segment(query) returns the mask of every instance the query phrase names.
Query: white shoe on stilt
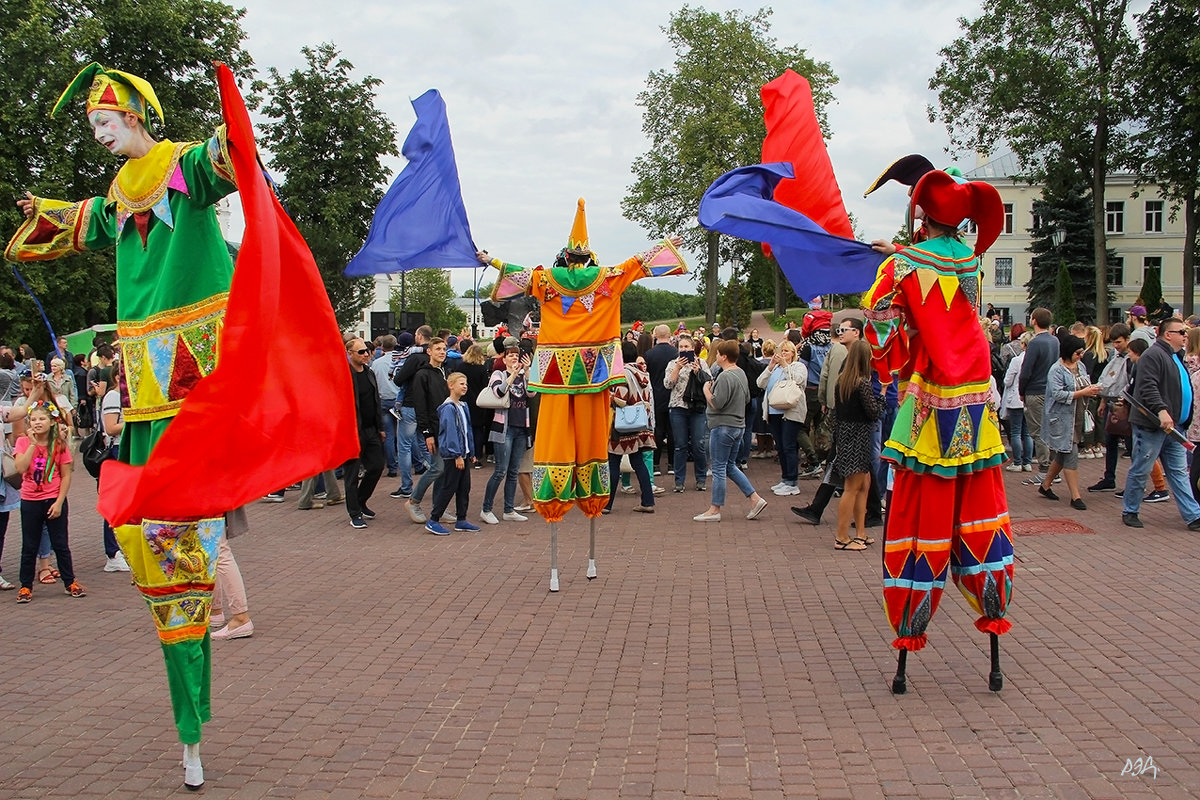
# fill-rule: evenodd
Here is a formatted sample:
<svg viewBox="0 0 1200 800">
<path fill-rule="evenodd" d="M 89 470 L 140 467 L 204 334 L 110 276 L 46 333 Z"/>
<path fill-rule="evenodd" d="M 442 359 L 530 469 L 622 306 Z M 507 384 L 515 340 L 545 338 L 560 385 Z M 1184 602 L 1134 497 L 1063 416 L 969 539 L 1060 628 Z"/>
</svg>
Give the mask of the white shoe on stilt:
<svg viewBox="0 0 1200 800">
<path fill-rule="evenodd" d="M 183 763 L 185 771 L 184 784 L 186 789 L 190 791 L 198 791 L 203 787 L 204 781 L 202 764 L 200 757 L 199 744 L 184 744 L 184 758 Z"/>
</svg>

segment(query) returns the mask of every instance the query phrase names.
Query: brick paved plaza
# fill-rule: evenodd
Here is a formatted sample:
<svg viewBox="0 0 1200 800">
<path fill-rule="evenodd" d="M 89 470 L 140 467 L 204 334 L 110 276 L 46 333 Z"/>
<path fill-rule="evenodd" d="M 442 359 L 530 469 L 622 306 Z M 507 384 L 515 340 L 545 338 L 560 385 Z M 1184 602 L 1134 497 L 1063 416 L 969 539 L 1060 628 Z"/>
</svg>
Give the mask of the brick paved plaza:
<svg viewBox="0 0 1200 800">
<path fill-rule="evenodd" d="M 834 552 L 831 511 L 819 529 L 797 521 L 787 501 L 809 500 L 816 484 L 804 481 L 800 498 L 774 498 L 760 521 L 691 522 L 707 500 L 694 492 L 663 495 L 654 517 L 631 513 L 636 498 L 620 494 L 616 512 L 600 521 L 598 580 L 585 581 L 587 528 L 577 513 L 562 527 L 562 592 L 548 594 L 548 528 L 541 521 L 484 526 L 482 533 L 434 537 L 408 522 L 386 479 L 372 505 L 380 515 L 365 532 L 350 528 L 343 506 L 301 513 L 291 492 L 285 505 L 255 504 L 252 533 L 233 542 L 250 594 L 256 633 L 252 639 L 214 643 L 213 718 L 203 745 L 207 797 L 656 798 L 1188 798 L 1200 795 L 1200 662 L 1197 535 L 1186 532 L 1173 503 L 1143 506 L 1144 531 L 1122 527 L 1119 503 L 1111 494 L 1087 496 L 1087 513 L 1044 500 L 1009 473 L 1010 502 L 1019 533 L 1012 633 L 1002 638 L 1005 687 L 998 695 L 987 690 L 988 646 L 963 598 L 949 587 L 925 650 L 909 658 L 909 694 L 890 695 L 895 656 L 880 601 L 880 552 Z M 33 604 L 18 607 L 14 592 L 0 594 L 0 798 L 185 796 L 161 657 L 148 612 L 122 574 L 105 574 L 91 486 L 83 479 L 72 490 L 71 539 L 86 599 L 68 599 L 59 587 L 37 587 Z M 5 552 L 6 575 L 16 579 L 20 523 L 13 518 Z M 774 463 L 753 461 L 751 479 L 763 490 L 778 478 Z M 1055 519 L 1074 518 L 1090 532 L 1049 534 Z M 1103 461 L 1080 461 L 1084 486 L 1097 479 Z M 488 469 L 475 471 L 474 513 Z M 1143 774 L 1122 776 L 1128 758 Z"/>
</svg>

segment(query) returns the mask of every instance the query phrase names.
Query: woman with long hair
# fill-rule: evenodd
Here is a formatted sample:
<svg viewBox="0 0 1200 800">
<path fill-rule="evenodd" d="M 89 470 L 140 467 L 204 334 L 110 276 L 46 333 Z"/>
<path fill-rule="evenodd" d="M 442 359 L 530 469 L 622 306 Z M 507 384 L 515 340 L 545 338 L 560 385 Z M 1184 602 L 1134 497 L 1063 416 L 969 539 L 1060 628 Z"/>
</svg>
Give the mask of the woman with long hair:
<svg viewBox="0 0 1200 800">
<path fill-rule="evenodd" d="M 807 406 L 805 394 L 807 383 L 807 370 L 804 364 L 797 359 L 797 347 L 790 341 L 784 338 L 757 379 L 757 386 L 764 390 L 762 415 L 777 446 L 781 471 L 781 481 L 772 488 L 773 493 L 780 496 L 796 495 L 800 493 L 798 486 L 798 435 L 807 417 Z M 784 379 L 793 381 L 797 387 L 798 399 L 789 407 L 772 407 L 770 403 L 771 394 Z"/>
<path fill-rule="evenodd" d="M 835 549 L 861 551 L 874 541 L 866 535 L 866 510 L 872 466 L 872 449 L 875 424 L 882 414 L 884 405 L 883 395 L 871 386 L 871 347 L 865 340 L 859 339 L 850 345 L 836 384 L 835 424 L 834 428 L 835 456 L 834 468 L 845 482 L 839 505 Z M 855 523 L 858 536 L 851 539 L 849 531 L 851 517 Z"/>
<path fill-rule="evenodd" d="M 491 370 L 486 363 L 486 354 L 482 345 L 472 344 L 464 354 L 458 370 L 466 375 L 468 382 L 468 392 L 464 399 L 468 406 L 473 432 L 477 458 L 473 467 L 479 470 L 484 462 L 485 449 L 491 448 L 488 439 L 488 429 L 492 416 L 489 409 L 478 407 L 477 399 L 481 392 L 488 387 Z"/>
<path fill-rule="evenodd" d="M 1085 401 L 1078 404 L 1077 423 L 1081 458 L 1102 458 L 1104 454 L 1102 445 L 1104 436 L 1098 413 L 1099 397 L 1088 397 Z M 1085 351 L 1081 361 L 1091 384 L 1098 384 L 1100 376 L 1111 354 L 1105 344 L 1105 338 L 1100 328 L 1093 326 L 1086 326 L 1084 335 Z M 1084 420 L 1089 415 L 1091 419 L 1091 429 L 1087 430 Z"/>
</svg>

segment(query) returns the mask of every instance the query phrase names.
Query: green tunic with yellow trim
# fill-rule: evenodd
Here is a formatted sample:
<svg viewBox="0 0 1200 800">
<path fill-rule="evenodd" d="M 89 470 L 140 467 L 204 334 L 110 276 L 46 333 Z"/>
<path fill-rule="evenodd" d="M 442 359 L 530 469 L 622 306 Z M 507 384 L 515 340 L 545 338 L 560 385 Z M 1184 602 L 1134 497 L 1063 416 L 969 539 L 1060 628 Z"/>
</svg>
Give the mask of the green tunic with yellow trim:
<svg viewBox="0 0 1200 800">
<path fill-rule="evenodd" d="M 12 239 L 4 255 L 10 261 L 50 260 L 76 252 L 116 247 L 116 299 L 124 386 L 121 394 L 126 425 L 121 446 L 121 459 L 137 466 L 145 463 L 153 446 L 191 389 L 216 366 L 218 341 L 234 267 L 213 208 L 217 201 L 236 190 L 223 125 L 208 142 L 159 142 L 144 156 L 124 163 L 106 195 L 75 203 L 35 198 L 35 212 Z"/>
</svg>

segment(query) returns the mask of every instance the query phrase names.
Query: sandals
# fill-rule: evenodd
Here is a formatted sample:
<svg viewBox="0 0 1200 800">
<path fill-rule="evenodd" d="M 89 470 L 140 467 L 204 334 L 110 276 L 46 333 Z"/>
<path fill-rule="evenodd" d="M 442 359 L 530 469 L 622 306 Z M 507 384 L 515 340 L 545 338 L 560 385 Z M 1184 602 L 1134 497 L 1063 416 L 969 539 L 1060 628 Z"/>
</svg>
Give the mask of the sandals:
<svg viewBox="0 0 1200 800">
<path fill-rule="evenodd" d="M 871 545 L 875 544 L 875 539 L 871 537 L 867 536 L 861 536 L 859 537 L 855 537 L 850 541 L 855 542 L 859 542 L 865 545 Z"/>
<path fill-rule="evenodd" d="M 59 575 L 56 569 L 44 568 L 38 572 L 37 577 L 38 582 L 42 584 L 51 584 L 55 583 Z"/>
<path fill-rule="evenodd" d="M 835 549 L 845 551 L 863 551 L 867 549 L 867 545 L 858 539 L 852 539 L 845 542 L 835 539 Z"/>
</svg>

